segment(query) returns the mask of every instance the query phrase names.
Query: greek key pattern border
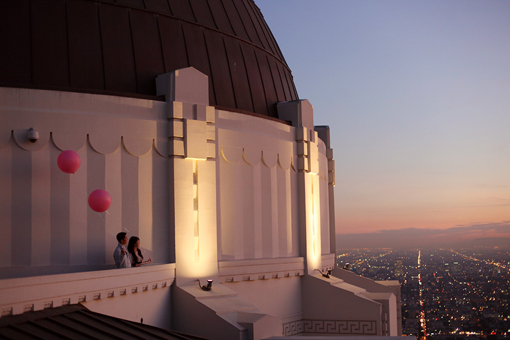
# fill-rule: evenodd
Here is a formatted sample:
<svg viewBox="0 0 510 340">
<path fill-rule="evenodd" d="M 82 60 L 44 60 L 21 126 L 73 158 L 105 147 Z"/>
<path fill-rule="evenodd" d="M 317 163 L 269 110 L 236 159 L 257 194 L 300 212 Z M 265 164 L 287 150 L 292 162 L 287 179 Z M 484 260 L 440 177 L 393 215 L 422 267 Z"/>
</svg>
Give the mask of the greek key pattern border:
<svg viewBox="0 0 510 340">
<path fill-rule="evenodd" d="M 323 334 L 340 334 L 345 335 L 349 334 L 356 335 L 377 335 L 377 323 L 373 320 L 302 320 L 283 324 L 283 335 L 288 336 L 302 333 Z"/>
<path fill-rule="evenodd" d="M 377 326 L 376 321 L 364 320 L 354 320 L 350 321 L 346 320 L 303 320 L 303 328 L 305 333 L 313 333 L 336 334 L 352 334 L 373 335 L 377 335 Z"/>
<path fill-rule="evenodd" d="M 282 335 L 285 336 L 289 336 L 298 334 L 303 333 L 303 323 L 302 319 L 297 321 L 289 322 L 290 323 L 283 324 L 283 330 Z"/>
</svg>

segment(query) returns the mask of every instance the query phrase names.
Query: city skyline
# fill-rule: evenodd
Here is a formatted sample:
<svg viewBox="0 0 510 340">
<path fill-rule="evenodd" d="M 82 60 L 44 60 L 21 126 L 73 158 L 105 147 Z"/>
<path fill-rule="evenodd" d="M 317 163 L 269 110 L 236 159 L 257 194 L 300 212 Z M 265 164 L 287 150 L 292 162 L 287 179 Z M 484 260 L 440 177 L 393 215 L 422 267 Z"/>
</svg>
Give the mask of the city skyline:
<svg viewBox="0 0 510 340">
<path fill-rule="evenodd" d="M 486 224 L 509 224 L 510 190 L 510 138 L 508 132 L 510 125 L 508 90 L 510 86 L 510 21 L 510 2 L 500 1 L 485 2 L 469 1 L 362 1 L 278 1 L 258 0 L 257 4 L 261 9 L 292 71 L 300 98 L 308 98 L 314 107 L 315 125 L 328 124 L 331 128 L 331 142 L 336 162 L 336 233 L 341 234 L 363 233 L 405 229 L 439 230 Z"/>
</svg>

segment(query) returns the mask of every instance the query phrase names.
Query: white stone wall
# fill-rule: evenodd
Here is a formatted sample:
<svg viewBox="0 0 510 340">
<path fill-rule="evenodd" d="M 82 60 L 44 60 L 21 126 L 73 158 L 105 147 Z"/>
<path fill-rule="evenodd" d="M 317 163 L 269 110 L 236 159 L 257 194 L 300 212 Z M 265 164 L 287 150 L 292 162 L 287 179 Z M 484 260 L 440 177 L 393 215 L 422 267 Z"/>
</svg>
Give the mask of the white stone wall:
<svg viewBox="0 0 510 340">
<path fill-rule="evenodd" d="M 155 261 L 168 261 L 172 254 L 168 215 L 168 168 L 167 147 L 168 125 L 165 103 L 150 100 L 50 91 L 2 88 L 0 92 L 2 124 L 0 130 L 0 202 L 1 238 L 13 240 L 0 249 L 1 267 L 72 265 L 101 265 L 114 263 L 111 254 L 116 245 L 115 234 L 120 231 L 139 236 L 148 255 L 152 255 Z M 300 256 L 299 252 L 296 131 L 294 127 L 263 118 L 216 110 L 216 143 L 218 250 L 219 260 L 235 260 Z M 316 223 L 320 224 L 322 253 L 329 253 L 329 222 L 326 157 L 324 143 L 318 139 L 318 174 L 313 175 Z M 73 175 L 65 174 L 58 169 L 56 160 L 60 152 L 66 149 L 76 150 L 82 159 L 81 168 Z M 107 213 L 97 213 L 88 208 L 87 195 L 95 189 L 106 189 L 112 197 L 112 204 Z M 30 126 L 40 132 L 40 139 L 32 145 L 25 137 Z"/>
<path fill-rule="evenodd" d="M 290 257 L 299 256 L 297 209 L 297 174 L 295 166 L 296 154 L 294 139 L 294 128 L 280 123 L 261 118 L 222 111 L 218 111 L 218 118 L 216 122 L 217 132 L 218 203 L 218 244 L 219 260 L 234 260 L 268 258 Z"/>
<path fill-rule="evenodd" d="M 168 197 L 167 130 L 162 103 L 148 100 L 52 91 L 0 88 L 0 200 L 0 239 L 9 240 L 0 249 L 0 266 L 12 268 L 2 272 L 8 277 L 16 267 L 60 267 L 62 272 L 71 271 L 72 266 L 97 266 L 114 264 L 112 254 L 117 244 L 115 235 L 122 230 L 141 238 L 143 250 L 157 262 L 167 263 L 170 258 L 168 220 Z M 57 167 L 57 158 L 61 151 L 68 149 L 76 151 L 81 159 L 81 166 L 75 174 L 65 174 Z M 88 206 L 88 194 L 97 189 L 104 189 L 110 193 L 113 202 L 106 213 L 93 212 Z M 27 130 L 33 126 L 40 134 L 39 140 L 32 144 L 26 138 Z"/>
<path fill-rule="evenodd" d="M 222 332 L 237 335 L 247 327 L 258 332 L 267 328 L 277 335 L 280 323 L 285 334 L 314 333 L 330 320 L 340 329 L 347 319 L 371 326 L 364 334 L 381 334 L 381 304 L 391 300 L 379 294 L 374 300 L 360 295 L 364 290 L 334 278 L 326 278 L 317 272 L 334 266 L 334 219 L 332 199 L 334 180 L 332 151 L 313 128 L 313 108 L 307 100 L 279 103 L 280 118 L 292 121 L 292 126 L 272 119 L 220 110 L 208 105 L 207 77 L 192 67 L 157 77 L 158 92 L 166 97 L 166 102 L 151 100 L 54 91 L 0 88 L 0 240 L 7 240 L 0 249 L 0 291 L 2 316 L 81 302 L 92 310 L 135 321 L 141 318 L 154 325 L 169 327 L 172 320 L 176 329 L 194 329 L 194 317 L 208 319 L 210 330 L 221 329 L 215 321 L 222 321 Z M 115 236 L 120 230 L 140 237 L 145 255 L 164 265 L 106 271 L 91 271 L 113 267 L 112 253 L 117 243 Z M 57 156 L 68 148 L 80 154 L 82 165 L 75 174 L 65 174 L 58 169 Z M 107 213 L 96 213 L 88 207 L 88 194 L 97 189 L 108 190 L 113 200 Z M 214 279 L 213 291 L 201 291 L 196 280 Z M 32 144 L 25 138 L 31 126 L 41 133 L 39 140 Z M 46 289 L 37 289 L 39 283 L 47 283 Z M 172 296 L 168 288 L 175 279 Z M 386 309 L 396 309 L 392 301 Z M 183 313 L 172 315 L 172 308 Z M 72 272 L 76 274 L 44 275 Z"/>
</svg>

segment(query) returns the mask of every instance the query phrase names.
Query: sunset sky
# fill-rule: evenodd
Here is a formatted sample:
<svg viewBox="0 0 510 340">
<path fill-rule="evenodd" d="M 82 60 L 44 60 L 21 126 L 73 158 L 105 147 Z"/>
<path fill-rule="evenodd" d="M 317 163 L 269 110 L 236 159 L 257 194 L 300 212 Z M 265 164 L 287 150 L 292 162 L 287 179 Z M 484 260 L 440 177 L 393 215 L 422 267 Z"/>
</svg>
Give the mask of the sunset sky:
<svg viewBox="0 0 510 340">
<path fill-rule="evenodd" d="M 315 125 L 330 125 L 336 166 L 336 227 L 339 234 L 415 228 L 426 229 L 467 228 L 473 226 L 499 224 L 501 235 L 510 235 L 510 1 L 444 0 L 413 1 L 401 0 L 344 1 L 340 0 L 256 0 L 292 71 L 300 98 L 307 99 L 314 105 Z"/>
</svg>

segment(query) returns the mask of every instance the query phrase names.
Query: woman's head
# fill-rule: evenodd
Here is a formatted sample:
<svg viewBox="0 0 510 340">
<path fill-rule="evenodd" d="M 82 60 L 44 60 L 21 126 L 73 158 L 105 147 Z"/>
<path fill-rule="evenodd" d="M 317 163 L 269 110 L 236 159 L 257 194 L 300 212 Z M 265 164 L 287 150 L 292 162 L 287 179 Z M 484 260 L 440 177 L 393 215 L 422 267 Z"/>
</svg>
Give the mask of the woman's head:
<svg viewBox="0 0 510 340">
<path fill-rule="evenodd" d="M 139 241 L 141 240 L 138 237 L 134 236 L 132 236 L 129 240 L 128 246 L 128 250 L 131 252 L 133 252 L 135 247 L 139 248 L 140 244 Z"/>
</svg>

